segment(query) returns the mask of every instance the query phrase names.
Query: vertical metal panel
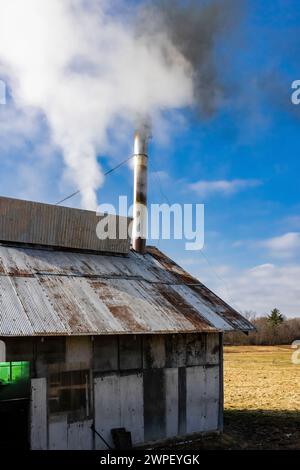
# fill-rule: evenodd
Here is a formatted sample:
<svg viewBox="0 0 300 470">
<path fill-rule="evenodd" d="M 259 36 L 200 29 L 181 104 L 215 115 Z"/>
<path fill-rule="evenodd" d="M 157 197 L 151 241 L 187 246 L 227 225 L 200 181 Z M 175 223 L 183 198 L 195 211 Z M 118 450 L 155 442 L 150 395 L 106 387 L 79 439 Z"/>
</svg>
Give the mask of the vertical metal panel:
<svg viewBox="0 0 300 470">
<path fill-rule="evenodd" d="M 113 447 L 113 443 L 111 435 L 111 429 L 120 427 L 120 377 L 116 374 L 112 374 L 104 377 L 96 378 L 94 382 L 94 397 L 95 419 L 95 429 L 101 434 L 111 447 Z M 107 450 L 107 448 L 98 436 L 95 436 L 95 450 Z"/>
<path fill-rule="evenodd" d="M 187 403 L 187 394 L 186 371 L 186 367 L 179 367 L 178 370 L 178 434 L 183 436 L 186 432 L 186 423 Z"/>
<path fill-rule="evenodd" d="M 66 364 L 77 363 L 83 363 L 89 365 L 91 361 L 92 353 L 92 348 L 91 339 L 88 335 L 84 337 L 66 337 Z"/>
<path fill-rule="evenodd" d="M 166 405 L 165 392 L 164 369 L 148 369 L 144 371 L 144 416 L 145 438 L 146 442 L 162 439 L 166 437 L 166 411 L 165 413 Z"/>
<path fill-rule="evenodd" d="M 31 382 L 31 450 L 47 450 L 47 383 L 45 378 L 41 378 L 37 379 L 32 379 Z"/>
<path fill-rule="evenodd" d="M 122 427 L 126 428 L 127 431 L 131 432 L 132 440 L 133 444 L 143 443 L 144 439 L 144 421 L 143 384 L 143 374 L 137 374 L 121 375 L 120 380 L 120 395 L 119 399 L 121 406 L 121 415 L 120 419 Z"/>
<path fill-rule="evenodd" d="M 165 390 L 166 408 L 165 406 L 166 414 L 166 436 L 167 438 L 176 436 L 178 433 L 178 369 L 175 368 L 171 369 L 164 369 L 165 377 Z"/>
<path fill-rule="evenodd" d="M 202 432 L 205 428 L 206 412 L 206 372 L 205 367 L 199 366 L 191 367 L 186 369 L 186 388 L 187 398 L 186 421 L 186 433 Z"/>
<path fill-rule="evenodd" d="M 94 397 L 95 409 L 95 425 L 96 429 L 113 448 L 111 429 L 120 427 L 124 427 L 132 433 L 132 440 L 134 444 L 140 443 L 144 441 L 144 428 L 143 385 L 143 377 L 141 373 L 135 374 L 114 374 L 98 378 L 96 378 L 94 383 L 95 389 Z M 106 449 L 105 445 L 97 436 L 95 439 L 95 449 Z"/>
<path fill-rule="evenodd" d="M 49 417 L 49 447 L 48 445 L 49 450 L 68 450 L 67 433 L 67 415 L 58 415 Z"/>
<path fill-rule="evenodd" d="M 219 411 L 219 366 L 209 367 L 206 370 L 206 417 L 204 431 L 214 431 L 218 429 Z"/>
<path fill-rule="evenodd" d="M 198 366 L 200 367 L 191 367 L 186 369 L 187 375 L 187 433 L 211 431 L 218 430 L 219 403 L 219 366 L 207 367 Z"/>
<path fill-rule="evenodd" d="M 68 450 L 93 450 L 93 436 L 91 428 L 92 420 L 88 420 L 80 422 L 73 423 L 68 425 L 67 433 L 67 442 Z"/>
</svg>

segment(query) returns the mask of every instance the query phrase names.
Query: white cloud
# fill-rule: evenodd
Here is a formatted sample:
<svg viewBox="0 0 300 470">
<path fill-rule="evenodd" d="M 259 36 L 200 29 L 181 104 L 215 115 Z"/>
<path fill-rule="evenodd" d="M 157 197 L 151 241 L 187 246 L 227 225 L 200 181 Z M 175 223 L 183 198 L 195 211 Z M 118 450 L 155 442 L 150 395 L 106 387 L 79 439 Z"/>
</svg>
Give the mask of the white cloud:
<svg viewBox="0 0 300 470">
<path fill-rule="evenodd" d="M 290 317 L 300 317 L 300 265 L 285 265 L 281 266 L 267 263 L 248 269 L 233 269 L 228 266 L 225 270 L 215 267 L 214 271 L 208 266 L 204 267 L 197 273 L 197 277 L 212 290 L 230 305 L 240 311 L 252 311 L 260 315 L 268 314 L 272 308 L 277 307 L 286 315 Z"/>
<path fill-rule="evenodd" d="M 265 314 L 270 312 L 272 308 L 277 307 L 286 315 L 291 317 L 296 316 L 300 317 L 300 285 L 299 281 L 300 275 L 300 265 L 294 265 L 278 266 L 271 264 L 264 264 L 255 267 L 252 269 L 239 272 L 227 279 L 227 283 L 230 287 L 230 295 L 227 299 L 229 303 L 232 302 L 242 311 L 249 310 L 257 312 L 259 314 Z M 228 297 L 228 293 L 221 288 L 220 291 L 221 296 Z"/>
<path fill-rule="evenodd" d="M 295 256 L 294 255 L 300 251 L 300 232 L 290 232 L 283 235 L 264 240 L 257 243 L 258 246 L 263 247 L 268 249 L 271 255 L 282 258 Z"/>
<path fill-rule="evenodd" d="M 251 179 L 247 180 L 239 179 L 235 179 L 233 180 L 223 180 L 205 181 L 205 180 L 190 184 L 189 188 L 197 193 L 200 197 L 207 197 L 216 194 L 231 195 L 243 190 L 256 187 L 262 184 L 261 180 L 255 180 Z"/>
</svg>

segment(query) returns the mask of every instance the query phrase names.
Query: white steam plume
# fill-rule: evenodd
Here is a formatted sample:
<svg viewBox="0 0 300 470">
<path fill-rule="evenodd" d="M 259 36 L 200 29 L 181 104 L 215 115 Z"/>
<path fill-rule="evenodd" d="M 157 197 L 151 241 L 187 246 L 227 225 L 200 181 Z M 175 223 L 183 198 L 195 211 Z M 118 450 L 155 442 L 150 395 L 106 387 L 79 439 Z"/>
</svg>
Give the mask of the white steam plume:
<svg viewBox="0 0 300 470">
<path fill-rule="evenodd" d="M 10 78 L 14 100 L 17 106 L 35 108 L 46 116 L 54 143 L 62 149 L 67 174 L 82 193 L 82 208 L 95 209 L 97 205 L 96 190 L 101 185 L 103 177 L 97 159 L 97 153 L 107 146 L 107 130 L 119 120 L 135 121 L 136 116 L 144 113 L 154 116 L 165 110 L 191 105 L 194 98 L 194 73 L 192 64 L 164 27 L 153 34 L 153 29 L 142 35 L 137 29 L 130 14 L 124 13 L 124 2 L 119 2 L 123 7 L 123 14 L 119 16 L 111 6 L 112 1 L 98 0 L 0 0 L 0 66 Z"/>
</svg>

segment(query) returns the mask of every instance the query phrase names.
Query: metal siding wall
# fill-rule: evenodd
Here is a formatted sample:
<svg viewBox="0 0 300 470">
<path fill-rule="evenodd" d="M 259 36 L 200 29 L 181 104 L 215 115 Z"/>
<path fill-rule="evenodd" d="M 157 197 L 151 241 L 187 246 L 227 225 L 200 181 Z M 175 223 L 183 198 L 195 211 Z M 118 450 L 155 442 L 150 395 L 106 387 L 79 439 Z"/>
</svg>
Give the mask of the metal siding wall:
<svg viewBox="0 0 300 470">
<path fill-rule="evenodd" d="M 49 418 L 49 450 L 93 450 L 93 434 L 91 428 L 92 420 L 81 421 L 68 424 L 67 419 L 67 414 L 57 416 L 53 416 Z"/>
<path fill-rule="evenodd" d="M 135 336 L 129 335 L 120 336 L 119 341 L 119 346 L 120 368 L 122 370 L 142 369 L 142 339 L 140 335 Z"/>
<path fill-rule="evenodd" d="M 185 367 L 182 367 L 178 368 L 178 434 L 183 436 L 186 432 L 186 421 L 187 399 L 186 376 L 186 369 Z"/>
<path fill-rule="evenodd" d="M 93 355 L 93 367 L 95 371 L 116 371 L 118 368 L 118 336 L 94 336 L 93 347 L 94 348 Z"/>
<path fill-rule="evenodd" d="M 205 368 L 202 366 L 196 366 L 194 367 L 190 367 L 186 369 L 186 391 L 187 395 L 186 416 L 186 433 L 202 432 L 205 428 L 206 410 L 206 391 Z"/>
<path fill-rule="evenodd" d="M 213 334 L 207 334 L 206 337 L 206 364 L 218 364 L 219 362 L 219 346 L 220 348 L 219 341 L 219 334 L 217 334 L 211 333 Z"/>
<path fill-rule="evenodd" d="M 186 365 L 189 366 L 206 365 L 206 355 L 207 335 L 202 334 L 193 334 L 187 335 L 186 342 Z"/>
<path fill-rule="evenodd" d="M 73 423 L 68 425 L 67 432 L 67 442 L 68 450 L 93 450 L 93 433 L 91 429 L 91 426 L 93 422 L 91 419 L 86 421 Z"/>
<path fill-rule="evenodd" d="M 45 378 L 38 379 L 31 379 L 31 424 L 30 428 L 31 435 L 30 439 L 31 443 L 31 450 L 47 450 L 47 383 Z"/>
<path fill-rule="evenodd" d="M 42 377 L 47 375 L 48 369 L 48 364 L 59 364 L 65 362 L 65 353 L 66 337 L 46 337 L 42 339 L 40 338 L 33 338 L 32 340 L 35 347 L 35 363 L 36 373 L 38 377 Z"/>
<path fill-rule="evenodd" d="M 178 375 L 178 371 L 177 367 L 172 369 L 164 369 L 165 377 L 165 396 L 166 404 L 165 408 L 166 414 L 166 436 L 167 438 L 175 436 L 178 434 Z"/>
<path fill-rule="evenodd" d="M 60 416 L 55 416 L 49 417 L 49 450 L 68 450 L 67 433 L 67 415 L 62 415 Z"/>
<path fill-rule="evenodd" d="M 218 429 L 219 403 L 219 366 L 207 367 L 197 366 L 193 367 L 187 368 L 187 427 L 186 432 L 189 433 L 210 431 L 214 431 Z"/>
<path fill-rule="evenodd" d="M 218 429 L 219 407 L 219 367 L 217 366 L 206 368 L 206 417 L 204 431 L 213 431 Z"/>
<path fill-rule="evenodd" d="M 186 335 L 182 334 L 173 334 L 171 335 L 165 335 L 166 347 L 166 367 L 172 368 L 173 367 L 186 367 Z"/>
<path fill-rule="evenodd" d="M 132 433 L 132 440 L 134 444 L 141 443 L 144 441 L 144 428 L 143 389 L 143 374 L 132 373 L 134 374 L 114 374 L 94 379 L 95 429 L 102 435 L 109 445 L 113 447 L 113 443 L 111 435 L 111 429 L 115 428 L 124 427 Z M 95 437 L 95 447 L 98 451 L 107 449 L 105 445 L 99 437 Z"/>
<path fill-rule="evenodd" d="M 144 417 L 145 437 L 145 441 L 152 441 L 166 438 L 166 405 L 165 390 L 164 369 L 149 369 L 144 371 Z"/>
<path fill-rule="evenodd" d="M 1 212 L 0 223 L 0 239 L 4 241 L 35 244 L 49 246 L 91 250 L 107 252 L 127 254 L 129 250 L 130 240 L 127 234 L 127 228 L 130 222 L 128 218 L 110 215 L 109 218 L 110 222 L 116 221 L 117 240 L 109 239 L 102 240 L 97 237 L 96 230 L 98 223 L 103 219 L 103 215 L 99 216 L 94 212 L 54 205 L 45 204 L 2 197 L 0 197 L 0 208 Z M 126 239 L 119 239 L 119 232 L 123 227 Z"/>
<path fill-rule="evenodd" d="M 115 350 L 113 363 L 116 368 L 116 357 L 123 355 L 119 363 L 124 368 L 138 366 L 138 370 L 133 370 L 104 373 L 98 370 L 98 376 L 94 380 L 94 398 L 95 428 L 112 447 L 111 428 L 124 427 L 132 433 L 132 439 L 134 444 L 169 438 L 196 432 L 221 430 L 222 384 L 221 370 L 218 364 L 222 357 L 220 347 L 220 335 L 208 335 L 192 335 L 145 337 L 142 342 L 138 341 L 133 346 L 128 344 L 134 339 L 128 336 L 122 343 L 120 350 L 110 347 L 109 340 L 105 338 L 105 351 Z M 90 421 L 68 424 L 66 415 L 49 417 L 48 438 L 48 449 L 92 449 L 95 441 L 95 449 L 107 449 L 102 440 L 90 431 Z M 32 449 L 47 449 L 47 392 L 46 379 L 32 379 L 32 412 L 31 433 Z M 67 341 L 67 358 L 70 362 L 88 359 L 91 344 L 89 338 L 78 337 Z M 110 341 L 116 345 L 117 337 L 113 336 Z M 173 367 L 165 367 L 165 363 L 172 363 Z M 144 370 L 140 363 L 143 355 Z"/>
<path fill-rule="evenodd" d="M 95 429 L 102 435 L 109 445 L 113 447 L 113 444 L 111 434 L 111 429 L 120 427 L 120 401 L 119 376 L 115 374 L 110 375 L 95 379 L 94 384 L 94 399 L 95 421 Z M 107 448 L 98 436 L 95 436 L 95 450 L 107 450 Z"/>
<path fill-rule="evenodd" d="M 0 338 L 5 342 L 6 346 L 6 361 L 28 361 L 32 362 L 34 359 L 34 338 Z"/>
<path fill-rule="evenodd" d="M 66 364 L 77 364 L 82 363 L 90 365 L 92 356 L 92 348 L 91 339 L 88 335 L 83 337 L 66 337 Z"/>
<path fill-rule="evenodd" d="M 144 442 L 144 414 L 143 391 L 143 373 L 137 374 L 121 375 L 120 380 L 120 396 L 121 412 L 120 421 L 121 427 L 124 427 L 131 432 L 133 445 Z"/>
<path fill-rule="evenodd" d="M 165 367 L 166 363 L 166 341 L 164 335 L 150 335 L 144 337 L 143 342 L 143 368 L 161 368 Z"/>
</svg>

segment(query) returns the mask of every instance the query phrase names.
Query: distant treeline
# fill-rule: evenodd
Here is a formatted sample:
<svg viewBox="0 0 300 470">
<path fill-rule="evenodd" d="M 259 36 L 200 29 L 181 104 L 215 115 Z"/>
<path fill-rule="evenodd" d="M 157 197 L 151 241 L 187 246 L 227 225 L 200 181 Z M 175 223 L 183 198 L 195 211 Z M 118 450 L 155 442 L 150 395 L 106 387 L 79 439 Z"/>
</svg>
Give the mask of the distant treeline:
<svg viewBox="0 0 300 470">
<path fill-rule="evenodd" d="M 300 340 L 300 319 L 285 319 L 281 322 L 277 324 L 271 321 L 270 322 L 270 317 L 250 318 L 249 319 L 256 328 L 257 332 L 251 332 L 248 336 L 243 333 L 226 333 L 224 340 L 225 344 L 230 345 L 275 345 L 290 344 L 296 340 Z"/>
</svg>

